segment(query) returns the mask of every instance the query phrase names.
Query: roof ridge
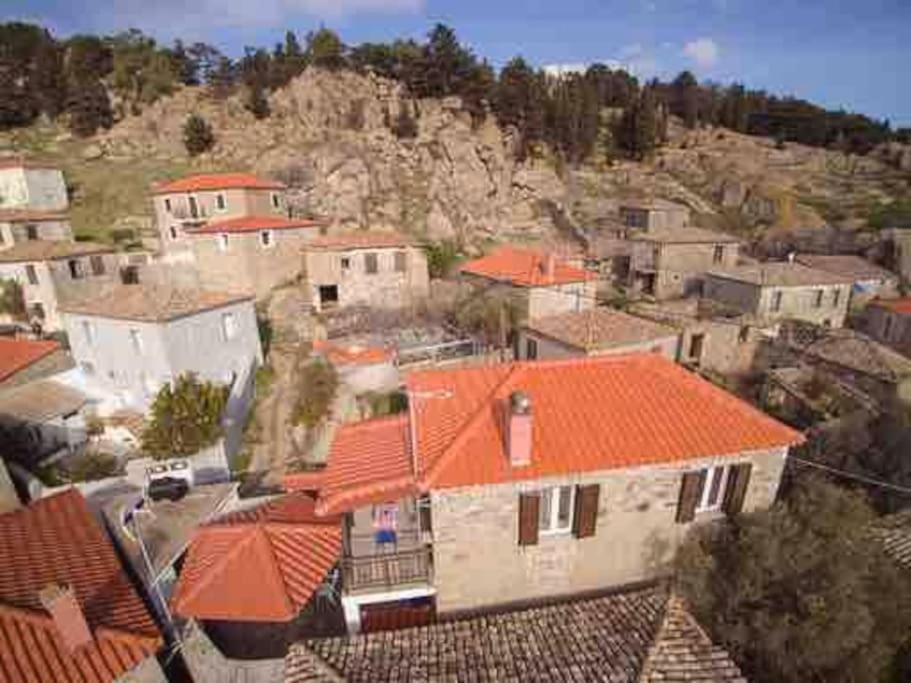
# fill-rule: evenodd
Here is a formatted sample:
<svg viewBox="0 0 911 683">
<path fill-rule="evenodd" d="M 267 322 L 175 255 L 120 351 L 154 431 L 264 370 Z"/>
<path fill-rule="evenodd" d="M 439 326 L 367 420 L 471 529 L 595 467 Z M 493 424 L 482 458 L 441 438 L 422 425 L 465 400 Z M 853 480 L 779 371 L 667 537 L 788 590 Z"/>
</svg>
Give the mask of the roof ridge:
<svg viewBox="0 0 911 683">
<path fill-rule="evenodd" d="M 258 525 L 254 532 L 257 537 L 262 539 L 266 546 L 271 567 L 284 589 L 282 592 L 281 598 L 288 613 L 295 615 L 297 611 L 290 596 L 292 588 L 285 576 L 272 539 L 272 534 L 266 525 Z"/>
<path fill-rule="evenodd" d="M 212 564 L 199 580 L 194 583 L 189 591 L 174 592 L 172 599 L 179 598 L 179 602 L 185 602 L 198 596 L 200 592 L 210 584 L 215 577 L 216 569 L 221 567 L 249 544 L 252 534 L 245 534 L 244 538 L 239 539 L 228 551 Z M 223 533 L 227 530 L 236 534 L 244 530 L 238 526 L 214 525 L 202 527 L 194 537 L 193 542 L 197 542 L 200 536 L 212 534 L 214 528 L 216 533 Z"/>
</svg>

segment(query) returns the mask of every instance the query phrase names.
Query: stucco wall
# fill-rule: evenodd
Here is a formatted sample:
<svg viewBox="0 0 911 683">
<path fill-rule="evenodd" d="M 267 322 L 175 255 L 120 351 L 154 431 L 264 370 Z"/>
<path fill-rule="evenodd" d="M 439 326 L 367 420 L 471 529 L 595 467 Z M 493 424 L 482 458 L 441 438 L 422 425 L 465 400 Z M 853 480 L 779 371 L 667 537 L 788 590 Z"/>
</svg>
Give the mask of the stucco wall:
<svg viewBox="0 0 911 683">
<path fill-rule="evenodd" d="M 302 274 L 303 266 L 301 252 L 306 243 L 319 233 L 318 227 L 292 230 L 271 230 L 271 247 L 262 247 L 260 232 L 240 233 L 229 233 L 227 251 L 220 250 L 218 244 L 219 235 L 200 235 L 188 238 L 192 246 L 200 283 L 208 288 L 254 295 L 258 298 L 264 297 L 275 287 L 293 280 Z"/>
<path fill-rule="evenodd" d="M 339 306 L 343 307 L 362 304 L 386 308 L 404 307 L 426 298 L 429 293 L 429 279 L 426 257 L 422 249 L 409 247 L 402 248 L 362 249 L 342 251 L 310 251 L 305 254 L 305 275 L 313 306 L 320 309 L 319 286 L 338 286 Z M 378 271 L 370 275 L 366 271 L 365 258 L 368 253 L 377 254 Z M 396 252 L 404 252 L 406 256 L 406 266 L 403 272 L 395 271 L 395 256 Z M 342 269 L 342 259 L 348 259 L 349 267 Z"/>
<path fill-rule="evenodd" d="M 15 244 L 28 241 L 28 227 L 33 225 L 37 234 L 36 239 L 45 240 L 73 240 L 72 231 L 68 220 L 55 220 L 53 221 L 30 221 L 0 222 L 0 250 L 11 248 Z"/>
<path fill-rule="evenodd" d="M 595 280 L 544 287 L 538 287 L 530 288 L 528 295 L 528 320 L 566 312 L 587 310 L 595 306 L 595 291 L 597 286 Z"/>
<path fill-rule="evenodd" d="M 586 355 L 595 356 L 642 352 L 657 352 L 672 361 L 676 361 L 677 357 L 679 338 L 676 334 L 667 337 L 640 343 L 627 344 L 613 348 L 593 351 L 586 354 L 584 350 L 563 343 L 527 329 L 521 329 L 518 336 L 518 359 L 523 360 L 527 359 L 527 340 L 534 339 L 537 343 L 537 360 L 577 357 Z"/>
<path fill-rule="evenodd" d="M 727 267 L 736 265 L 740 246 L 732 243 L 682 244 L 670 243 L 661 244 L 645 241 L 633 241 L 630 269 L 631 286 L 637 287 L 636 276 L 637 271 L 655 270 L 656 274 L 655 280 L 654 297 L 659 300 L 677 298 L 698 292 L 706 272 L 717 267 Z M 715 246 L 723 248 L 722 258 L 719 263 L 714 260 Z"/>
<path fill-rule="evenodd" d="M 205 380 L 227 383 L 235 372 L 239 377 L 254 359 L 261 361 L 262 357 L 254 308 L 250 300 L 184 317 L 165 323 L 152 323 L 70 314 L 64 317 L 74 360 L 79 364 L 90 363 L 94 369 L 92 381 L 118 396 L 123 405 L 145 410 L 161 385 L 186 372 L 194 372 Z M 224 341 L 222 330 L 222 314 L 234 313 L 237 333 L 233 340 Z M 138 330 L 141 340 L 141 352 L 135 349 L 130 336 L 130 329 Z M 89 344 L 82 322 L 92 323 L 94 343 Z"/>
<path fill-rule="evenodd" d="M 760 286 L 719 277 L 708 276 L 703 294 L 708 298 L 731 305 L 746 313 L 752 314 L 764 320 L 774 321 L 788 319 L 797 319 L 822 325 L 827 324 L 833 327 L 843 327 L 848 310 L 851 286 L 847 284 L 839 285 L 784 287 L 767 285 Z M 772 310 L 775 292 L 781 292 L 781 301 L 779 311 Z M 821 306 L 815 307 L 816 295 L 821 289 L 823 293 Z M 835 291 L 840 291 L 837 304 L 833 304 Z"/>
<path fill-rule="evenodd" d="M 678 466 L 655 466 L 493 486 L 464 488 L 432 492 L 434 575 L 439 613 L 616 586 L 650 578 L 660 573 L 692 524 L 676 524 L 675 517 L 683 472 L 718 463 L 751 462 L 753 467 L 744 505 L 744 511 L 767 507 L 774 501 L 785 462 L 785 449 L 745 454 L 739 458 L 708 458 Z M 570 534 L 540 535 L 538 545 L 518 546 L 518 493 L 555 485 L 601 483 L 596 535 L 580 540 Z M 715 517 L 718 513 L 697 516 L 695 524 Z"/>
<path fill-rule="evenodd" d="M 0 208 L 6 209 L 15 208 L 26 208 L 50 211 L 62 211 L 68 208 L 68 199 L 63 173 L 56 169 L 7 168 L 0 170 Z"/>
</svg>

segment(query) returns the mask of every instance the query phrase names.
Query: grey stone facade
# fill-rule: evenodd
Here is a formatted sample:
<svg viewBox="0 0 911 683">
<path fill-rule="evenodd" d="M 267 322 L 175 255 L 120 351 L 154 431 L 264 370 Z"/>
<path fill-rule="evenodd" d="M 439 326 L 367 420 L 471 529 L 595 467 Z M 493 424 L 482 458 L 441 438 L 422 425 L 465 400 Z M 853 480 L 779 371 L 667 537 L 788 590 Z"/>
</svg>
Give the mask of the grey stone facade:
<svg viewBox="0 0 911 683">
<path fill-rule="evenodd" d="M 632 237 L 628 285 L 634 292 L 651 296 L 658 300 L 671 299 L 699 293 L 706 272 L 716 267 L 734 266 L 737 262 L 739 250 L 738 242 L 727 236 L 702 230 L 689 229 L 684 231 L 640 234 Z"/>
<path fill-rule="evenodd" d="M 42 219 L 37 220 L 15 217 L 5 218 L 0 211 L 0 250 L 9 249 L 15 244 L 35 239 L 46 240 L 72 240 L 73 236 L 69 220 L 62 216 L 51 220 Z"/>
<path fill-rule="evenodd" d="M 7 164 L 0 167 L 0 209 L 31 209 L 45 211 L 65 211 L 68 207 L 68 198 L 63 173 L 58 169 L 24 162 Z"/>
<path fill-rule="evenodd" d="M 874 339 L 907 355 L 911 355 L 911 312 L 906 312 L 899 306 L 892 307 L 888 302 L 881 302 L 867 307 L 864 312 L 862 322 L 863 330 Z M 911 301 L 905 305 L 911 311 Z M 907 298 L 901 302 L 908 302 Z"/>
</svg>

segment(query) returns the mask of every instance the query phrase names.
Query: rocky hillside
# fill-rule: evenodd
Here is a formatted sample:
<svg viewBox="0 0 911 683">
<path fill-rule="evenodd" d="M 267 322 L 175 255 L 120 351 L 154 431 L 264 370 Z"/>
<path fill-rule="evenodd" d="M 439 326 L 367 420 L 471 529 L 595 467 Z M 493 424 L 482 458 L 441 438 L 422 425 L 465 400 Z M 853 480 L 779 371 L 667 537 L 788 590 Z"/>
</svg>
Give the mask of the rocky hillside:
<svg viewBox="0 0 911 683">
<path fill-rule="evenodd" d="M 258 122 L 236 98 L 214 102 L 201 89 L 187 88 L 117 123 L 111 130 L 88 141 L 74 140 L 51 125 L 0 135 L 0 152 L 25 152 L 60 161 L 74 187 L 74 222 L 79 233 L 101 235 L 117 228 L 149 229 L 150 209 L 146 192 L 150 182 L 190 171 L 250 169 L 283 178 L 294 187 L 294 204 L 301 212 L 326 216 L 342 227 L 397 228 L 435 239 L 455 238 L 472 247 L 489 239 L 534 240 L 574 239 L 581 231 L 593 231 L 610 223 L 619 199 L 628 196 L 659 196 L 688 203 L 703 223 L 754 237 L 829 223 L 861 229 L 872 207 L 909 193 L 909 173 L 900 169 L 909 160 L 907 150 L 884 150 L 881 155 L 860 158 L 789 143 L 780 150 L 772 141 L 715 129 L 690 131 L 672 124 L 669 143 L 649 162 L 592 163 L 580 168 L 566 168 L 548 156 L 517 164 L 512 153 L 514 132 L 499 129 L 491 117 L 475 128 L 457 98 L 416 102 L 418 136 L 399 140 L 390 128 L 402 106 L 413 106 L 398 83 L 371 76 L 311 69 L 270 98 L 271 116 Z M 182 146 L 182 125 L 190 112 L 201 113 L 214 128 L 218 142 L 210 152 L 191 160 Z"/>
</svg>

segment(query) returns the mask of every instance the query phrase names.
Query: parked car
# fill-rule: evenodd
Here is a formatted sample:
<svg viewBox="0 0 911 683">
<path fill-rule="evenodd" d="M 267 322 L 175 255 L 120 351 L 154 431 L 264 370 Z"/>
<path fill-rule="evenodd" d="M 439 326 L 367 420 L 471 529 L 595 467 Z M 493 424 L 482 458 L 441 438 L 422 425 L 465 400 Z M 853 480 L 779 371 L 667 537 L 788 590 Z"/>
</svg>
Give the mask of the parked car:
<svg viewBox="0 0 911 683">
<path fill-rule="evenodd" d="M 185 479 L 173 477 L 164 477 L 153 479 L 148 486 L 148 495 L 154 501 L 167 499 L 173 502 L 179 500 L 185 496 L 189 489 L 189 484 Z"/>
</svg>

